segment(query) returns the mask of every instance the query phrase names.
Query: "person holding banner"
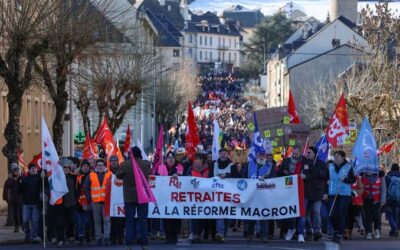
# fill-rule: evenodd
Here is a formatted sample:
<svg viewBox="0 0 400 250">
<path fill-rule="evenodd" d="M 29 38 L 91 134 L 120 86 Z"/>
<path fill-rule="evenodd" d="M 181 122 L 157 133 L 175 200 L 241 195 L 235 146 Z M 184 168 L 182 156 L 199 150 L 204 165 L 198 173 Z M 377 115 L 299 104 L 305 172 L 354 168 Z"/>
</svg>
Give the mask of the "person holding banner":
<svg viewBox="0 0 400 250">
<path fill-rule="evenodd" d="M 130 159 L 122 164 L 117 173 L 117 178 L 123 180 L 123 193 L 125 209 L 125 219 L 126 233 L 125 237 L 126 249 L 128 250 L 132 249 L 132 246 L 134 242 L 136 227 L 136 222 L 135 217 L 137 213 L 137 221 L 139 224 L 140 237 L 140 242 L 143 250 L 148 249 L 147 226 L 148 208 L 148 203 L 139 204 L 138 198 L 137 185 L 140 185 L 140 183 L 136 183 L 134 172 L 132 165 L 132 161 L 136 161 L 138 165 L 143 173 L 145 178 L 149 177 L 151 170 L 149 161 L 142 160 L 142 154 L 140 149 L 136 146 L 132 148 L 132 154 L 135 159 Z"/>
<path fill-rule="evenodd" d="M 213 176 L 214 177 L 218 177 L 222 179 L 226 178 L 230 178 L 231 174 L 235 172 L 235 164 L 229 159 L 229 155 L 227 150 L 225 148 L 221 148 L 219 151 L 219 156 L 218 160 L 214 163 Z M 219 242 L 224 243 L 225 241 L 224 237 L 225 233 L 225 220 L 223 219 L 217 219 L 216 224 L 216 231 L 215 240 Z"/>
<path fill-rule="evenodd" d="M 110 184 L 111 178 L 111 173 L 106 171 L 106 163 L 104 159 L 97 159 L 96 162 L 96 168 L 95 172 L 91 172 L 85 182 L 85 195 L 88 201 L 91 205 L 93 210 L 93 215 L 95 230 L 96 241 L 98 246 L 102 245 L 103 243 L 107 245 L 110 244 L 110 216 L 106 214 L 104 208 L 105 208 L 106 186 Z"/>
<path fill-rule="evenodd" d="M 301 176 L 304 180 L 306 177 L 303 172 L 305 165 L 309 164 L 309 160 L 302 156 L 301 150 L 300 146 L 296 145 L 292 147 L 292 153 L 290 157 L 283 160 L 278 173 L 279 176 L 284 176 L 297 175 Z M 301 217 L 297 219 L 290 219 L 286 220 L 286 225 L 288 228 L 288 230 L 285 238 L 287 242 L 291 240 L 295 234 L 295 230 L 296 222 L 297 220 L 297 226 L 298 240 L 301 244 L 305 241 L 304 237 L 305 217 Z"/>
<path fill-rule="evenodd" d="M 76 213 L 76 228 L 78 239 L 78 244 L 83 246 L 86 232 L 90 231 L 90 224 L 92 213 L 92 208 L 85 195 L 84 184 L 89 176 L 90 172 L 90 164 L 88 160 L 83 160 L 81 164 L 80 169 L 81 174 L 77 178 L 77 184 L 76 189 L 79 191 L 78 206 Z M 86 238 L 86 242 L 89 243 L 90 241 L 90 234 Z"/>
<path fill-rule="evenodd" d="M 303 166 L 303 173 L 305 176 L 304 183 L 305 205 L 307 212 L 307 219 L 312 225 L 312 232 L 309 228 L 307 231 L 307 237 L 308 241 L 313 235 L 313 241 L 317 241 L 322 238 L 321 229 L 321 218 L 320 213 L 325 186 L 327 180 L 328 174 L 328 169 L 325 163 L 318 158 L 318 149 L 313 146 L 309 146 L 306 152 L 307 163 Z M 302 223 L 306 223 L 303 220 Z"/>
<path fill-rule="evenodd" d="M 195 156 L 192 166 L 187 170 L 186 176 L 189 176 L 201 178 L 208 178 L 210 177 L 210 173 L 209 168 L 207 164 L 207 159 L 205 154 L 201 153 L 196 153 Z M 192 244 L 193 243 L 200 243 L 202 239 L 201 234 L 206 231 L 210 224 L 212 224 L 213 220 L 201 219 L 192 219 L 190 222 L 191 231 L 193 234 L 193 239 L 191 239 Z"/>
<path fill-rule="evenodd" d="M 267 153 L 263 147 L 256 147 L 256 159 L 254 160 L 250 158 L 248 162 L 243 166 L 242 173 L 242 178 L 257 179 L 261 182 L 263 182 L 267 179 L 276 177 L 275 167 L 271 161 L 267 161 Z M 259 220 L 260 228 L 260 236 L 261 242 L 266 243 L 268 242 L 269 220 Z M 249 220 L 244 222 L 245 232 L 248 241 L 251 241 L 253 238 L 255 230 L 256 222 L 255 220 Z"/>
<path fill-rule="evenodd" d="M 373 236 L 376 240 L 381 238 L 380 230 L 381 226 L 381 211 L 386 202 L 386 187 L 385 178 L 379 177 L 378 174 L 366 172 L 362 174 L 362 182 L 364 187 L 364 191 L 362 195 L 364 202 L 365 219 L 366 239 L 371 240 Z M 372 222 L 374 225 L 374 235 L 372 233 Z"/>
<path fill-rule="evenodd" d="M 156 171 L 156 175 L 165 176 L 171 176 L 176 179 L 178 176 L 182 176 L 184 169 L 182 165 L 176 161 L 175 155 L 172 151 L 168 151 L 166 155 L 165 164 L 159 165 Z M 164 230 L 166 235 L 166 240 L 167 238 L 166 244 L 177 244 L 178 240 L 178 236 L 180 231 L 181 225 L 181 219 L 163 219 Z"/>
<path fill-rule="evenodd" d="M 352 185 L 356 180 L 353 168 L 351 164 L 346 160 L 346 155 L 344 151 L 339 150 L 334 153 L 334 162 L 328 165 L 329 172 L 328 185 L 328 196 L 330 208 L 329 217 L 331 221 L 333 228 L 333 236 L 332 241 L 336 243 L 340 244 L 342 238 L 347 224 L 348 213 L 348 209 L 351 202 L 352 190 Z"/>
<path fill-rule="evenodd" d="M 116 217 L 111 217 L 110 220 L 111 228 L 110 232 L 110 236 L 111 244 L 115 244 L 114 245 L 123 243 L 123 238 L 125 225 L 124 224 L 124 218 Z M 110 169 L 112 173 L 112 175 L 116 175 L 120 166 L 118 162 L 119 160 L 117 155 L 112 155 L 110 158 Z M 114 182 L 118 185 L 122 185 L 122 181 L 116 178 Z"/>
</svg>

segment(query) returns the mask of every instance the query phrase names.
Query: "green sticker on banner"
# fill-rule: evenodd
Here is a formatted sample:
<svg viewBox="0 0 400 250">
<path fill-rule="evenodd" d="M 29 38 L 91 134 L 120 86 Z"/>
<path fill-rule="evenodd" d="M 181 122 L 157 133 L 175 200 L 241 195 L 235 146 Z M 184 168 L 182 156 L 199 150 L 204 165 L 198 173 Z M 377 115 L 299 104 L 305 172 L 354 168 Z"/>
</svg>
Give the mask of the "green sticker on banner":
<svg viewBox="0 0 400 250">
<path fill-rule="evenodd" d="M 283 136 L 283 129 L 279 128 L 281 129 L 277 129 L 277 136 Z"/>
<path fill-rule="evenodd" d="M 266 138 L 270 138 L 271 136 L 271 132 L 269 130 L 265 130 L 267 131 L 264 131 L 264 137 Z"/>
<path fill-rule="evenodd" d="M 284 124 L 289 124 L 290 122 L 290 117 L 286 116 L 284 118 Z"/>
<path fill-rule="evenodd" d="M 294 146 L 296 144 L 296 140 L 294 139 L 290 139 L 289 141 L 289 145 L 292 146 Z"/>
<path fill-rule="evenodd" d="M 272 146 L 275 147 L 277 147 L 278 143 L 276 140 L 273 140 L 272 142 Z"/>
<path fill-rule="evenodd" d="M 250 131 L 254 131 L 255 128 L 253 123 L 251 121 L 248 125 L 248 127 Z"/>
</svg>

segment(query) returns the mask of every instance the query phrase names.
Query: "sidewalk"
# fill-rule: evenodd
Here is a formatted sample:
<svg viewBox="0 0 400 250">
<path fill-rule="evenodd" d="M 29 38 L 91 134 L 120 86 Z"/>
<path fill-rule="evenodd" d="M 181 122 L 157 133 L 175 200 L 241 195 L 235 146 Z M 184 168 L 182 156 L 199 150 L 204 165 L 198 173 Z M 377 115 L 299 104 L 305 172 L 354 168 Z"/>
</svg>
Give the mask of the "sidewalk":
<svg viewBox="0 0 400 250">
<path fill-rule="evenodd" d="M 3 214 L 1 214 L 0 217 L 0 245 L 20 244 L 24 243 L 24 233 L 25 232 L 21 231 L 18 233 L 13 233 L 14 227 L 6 227 L 4 226 L 6 222 L 6 216 Z"/>
</svg>

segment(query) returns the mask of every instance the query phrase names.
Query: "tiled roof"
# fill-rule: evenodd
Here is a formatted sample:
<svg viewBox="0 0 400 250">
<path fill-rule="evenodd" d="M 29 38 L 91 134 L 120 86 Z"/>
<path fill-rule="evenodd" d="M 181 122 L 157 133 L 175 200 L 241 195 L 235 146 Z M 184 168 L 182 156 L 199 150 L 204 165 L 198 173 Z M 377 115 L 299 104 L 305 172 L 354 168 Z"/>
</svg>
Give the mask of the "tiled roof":
<svg viewBox="0 0 400 250">
<path fill-rule="evenodd" d="M 235 26 L 231 25 L 224 25 L 220 24 L 214 25 L 209 25 L 204 28 L 204 31 L 202 24 L 198 23 L 189 22 L 188 25 L 187 29 L 182 30 L 185 32 L 200 33 L 215 34 L 224 35 L 237 36 L 241 36 L 240 32 L 239 32 Z"/>
<path fill-rule="evenodd" d="M 199 23 L 204 20 L 205 20 L 210 24 L 220 24 L 220 21 L 217 15 L 209 11 L 208 11 L 202 15 L 193 14 L 192 12 L 191 18 L 191 22 L 198 23 Z"/>
</svg>

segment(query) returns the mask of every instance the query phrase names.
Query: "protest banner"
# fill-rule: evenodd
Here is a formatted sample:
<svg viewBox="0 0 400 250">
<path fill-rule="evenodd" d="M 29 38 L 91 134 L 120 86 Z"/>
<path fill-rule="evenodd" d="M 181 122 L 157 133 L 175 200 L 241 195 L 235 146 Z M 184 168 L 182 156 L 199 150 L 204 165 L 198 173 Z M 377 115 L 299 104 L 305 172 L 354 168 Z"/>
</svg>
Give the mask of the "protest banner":
<svg viewBox="0 0 400 250">
<path fill-rule="evenodd" d="M 267 220 L 293 218 L 304 215 L 304 202 L 303 181 L 296 176 L 291 176 L 268 179 L 264 181 L 260 181 L 257 179 L 230 179 L 187 177 L 174 178 L 167 176 L 150 176 L 150 184 L 156 199 L 156 204 L 149 203 L 149 218 L 168 218 L 197 219 L 230 219 Z M 110 215 L 113 217 L 124 217 L 123 192 L 122 188 L 115 185 L 113 179 L 111 194 Z"/>
</svg>

